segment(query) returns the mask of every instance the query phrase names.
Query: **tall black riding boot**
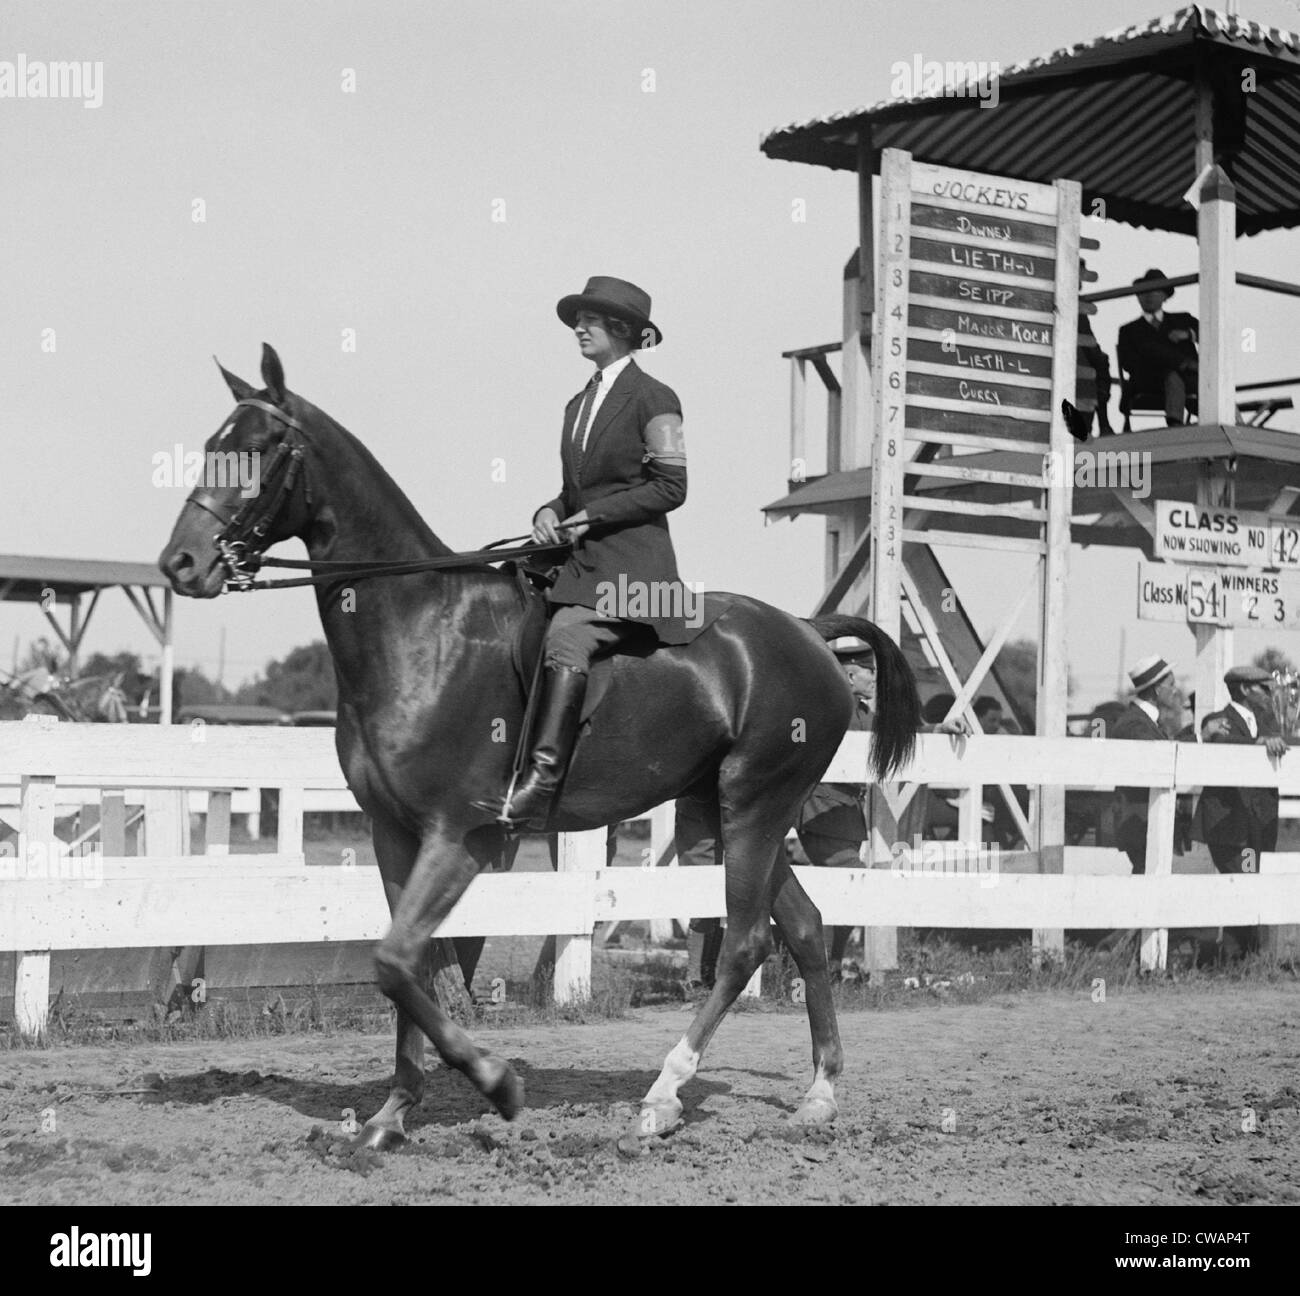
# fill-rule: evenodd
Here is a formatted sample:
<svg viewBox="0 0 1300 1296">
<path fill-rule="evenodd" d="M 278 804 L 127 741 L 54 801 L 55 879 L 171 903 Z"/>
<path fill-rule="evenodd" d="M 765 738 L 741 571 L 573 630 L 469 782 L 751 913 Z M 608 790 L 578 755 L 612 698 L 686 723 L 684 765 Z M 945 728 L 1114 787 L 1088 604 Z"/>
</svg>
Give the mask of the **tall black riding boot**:
<svg viewBox="0 0 1300 1296">
<path fill-rule="evenodd" d="M 497 801 L 475 802 L 476 807 L 493 810 L 500 822 L 512 829 L 541 831 L 546 828 L 552 801 L 565 774 L 577 738 L 583 701 L 588 681 L 587 674 L 568 667 L 548 666 L 543 670 L 542 689 L 528 764 L 510 795 Z"/>
</svg>

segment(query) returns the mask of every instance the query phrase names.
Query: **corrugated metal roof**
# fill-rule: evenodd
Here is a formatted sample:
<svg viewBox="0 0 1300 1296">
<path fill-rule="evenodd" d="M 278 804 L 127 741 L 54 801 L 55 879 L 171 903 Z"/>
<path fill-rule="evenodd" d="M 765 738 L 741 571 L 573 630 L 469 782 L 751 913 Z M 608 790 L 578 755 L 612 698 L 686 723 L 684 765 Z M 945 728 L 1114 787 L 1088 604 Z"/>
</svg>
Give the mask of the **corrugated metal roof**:
<svg viewBox="0 0 1300 1296">
<path fill-rule="evenodd" d="M 1194 234 L 1197 215 L 1182 196 L 1195 178 L 1196 111 L 1194 85 L 1198 67 L 1206 67 L 1222 90 L 1225 107 L 1219 116 L 1228 169 L 1237 187 L 1239 234 L 1300 224 L 1300 36 L 1198 5 L 1015 65 L 998 73 L 998 106 L 983 108 L 979 97 L 933 94 L 891 100 L 779 128 L 763 139 L 762 151 L 770 157 L 856 171 L 859 136 L 868 131 L 872 149 L 904 148 L 918 160 L 1040 182 L 1067 177 L 1083 184 L 1085 214 L 1100 200 L 1107 218 L 1142 226 Z M 1255 90 L 1240 94 L 1244 68 L 1254 68 Z"/>
</svg>

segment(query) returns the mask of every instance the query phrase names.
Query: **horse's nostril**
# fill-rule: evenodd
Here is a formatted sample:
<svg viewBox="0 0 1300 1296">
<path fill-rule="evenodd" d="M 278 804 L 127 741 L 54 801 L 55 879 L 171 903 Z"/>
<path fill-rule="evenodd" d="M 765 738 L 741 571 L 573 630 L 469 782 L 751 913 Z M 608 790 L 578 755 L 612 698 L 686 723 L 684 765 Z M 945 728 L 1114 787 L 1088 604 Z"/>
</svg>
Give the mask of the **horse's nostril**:
<svg viewBox="0 0 1300 1296">
<path fill-rule="evenodd" d="M 195 565 L 193 557 L 188 551 L 179 550 L 166 559 L 163 565 L 165 573 L 174 576 L 180 577 L 191 571 Z"/>
</svg>

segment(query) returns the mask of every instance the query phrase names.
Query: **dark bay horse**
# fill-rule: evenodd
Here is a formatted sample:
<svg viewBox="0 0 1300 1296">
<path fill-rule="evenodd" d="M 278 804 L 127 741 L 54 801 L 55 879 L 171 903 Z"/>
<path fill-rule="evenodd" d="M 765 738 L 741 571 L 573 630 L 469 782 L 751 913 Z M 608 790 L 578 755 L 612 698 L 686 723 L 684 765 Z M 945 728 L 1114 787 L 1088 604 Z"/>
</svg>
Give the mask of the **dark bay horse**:
<svg viewBox="0 0 1300 1296">
<path fill-rule="evenodd" d="M 726 608 L 692 643 L 622 660 L 579 742 L 551 824 L 556 831 L 582 831 L 621 821 L 685 793 L 702 800 L 721 824 L 728 923 L 714 988 L 643 1100 L 639 1133 L 663 1133 L 680 1119 L 679 1087 L 693 1076 L 719 1022 L 770 949 L 770 917 L 791 949 L 805 983 L 815 1077 L 794 1118 L 816 1124 L 836 1116 L 833 1084 L 843 1065 L 819 914 L 786 862 L 783 837 L 844 737 L 854 704 L 849 684 L 823 639 L 857 633 L 874 646 L 878 677 L 872 767 L 882 779 L 910 756 L 921 713 L 912 674 L 898 647 L 871 622 L 836 615 L 812 625 L 748 597 L 710 594 Z M 525 602 L 511 573 L 485 565 L 319 584 L 318 607 L 338 680 L 337 750 L 348 785 L 373 822 L 374 845 L 393 920 L 374 957 L 379 986 L 398 1008 L 396 1069 L 390 1097 L 361 1133 L 365 1144 L 386 1149 L 403 1142 L 405 1113 L 423 1097 L 425 1035 L 447 1064 L 462 1071 L 508 1120 L 523 1106 L 523 1085 L 507 1062 L 478 1048 L 423 989 L 419 968 L 434 933 L 482 867 L 502 851 L 501 829 L 471 803 L 506 782 L 526 702 L 510 654 Z M 240 556 L 298 536 L 314 562 L 421 562 L 451 554 L 357 438 L 286 387 L 280 358 L 264 344 L 261 392 L 222 369 L 238 405 L 206 447 L 211 452 L 256 453 L 264 468 L 259 494 L 245 501 L 238 482 L 192 493 L 158 562 L 177 593 L 206 599 L 220 595 Z M 231 550 L 232 534 L 246 535 L 246 550 Z"/>
</svg>

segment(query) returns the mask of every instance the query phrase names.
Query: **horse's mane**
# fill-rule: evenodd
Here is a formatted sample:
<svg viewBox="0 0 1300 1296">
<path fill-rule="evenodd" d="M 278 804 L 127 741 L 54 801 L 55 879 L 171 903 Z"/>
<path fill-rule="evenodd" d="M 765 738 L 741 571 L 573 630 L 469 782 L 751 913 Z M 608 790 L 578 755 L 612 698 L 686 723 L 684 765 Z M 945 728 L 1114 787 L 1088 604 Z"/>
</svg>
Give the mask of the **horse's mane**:
<svg viewBox="0 0 1300 1296">
<path fill-rule="evenodd" d="M 403 490 L 361 439 L 324 411 L 295 393 L 295 398 L 301 405 L 305 414 L 314 422 L 323 424 L 343 441 L 348 448 L 361 462 L 365 471 L 385 489 L 393 494 L 421 529 L 421 536 L 435 556 L 450 555 L 455 551 L 437 536 Z"/>
</svg>

